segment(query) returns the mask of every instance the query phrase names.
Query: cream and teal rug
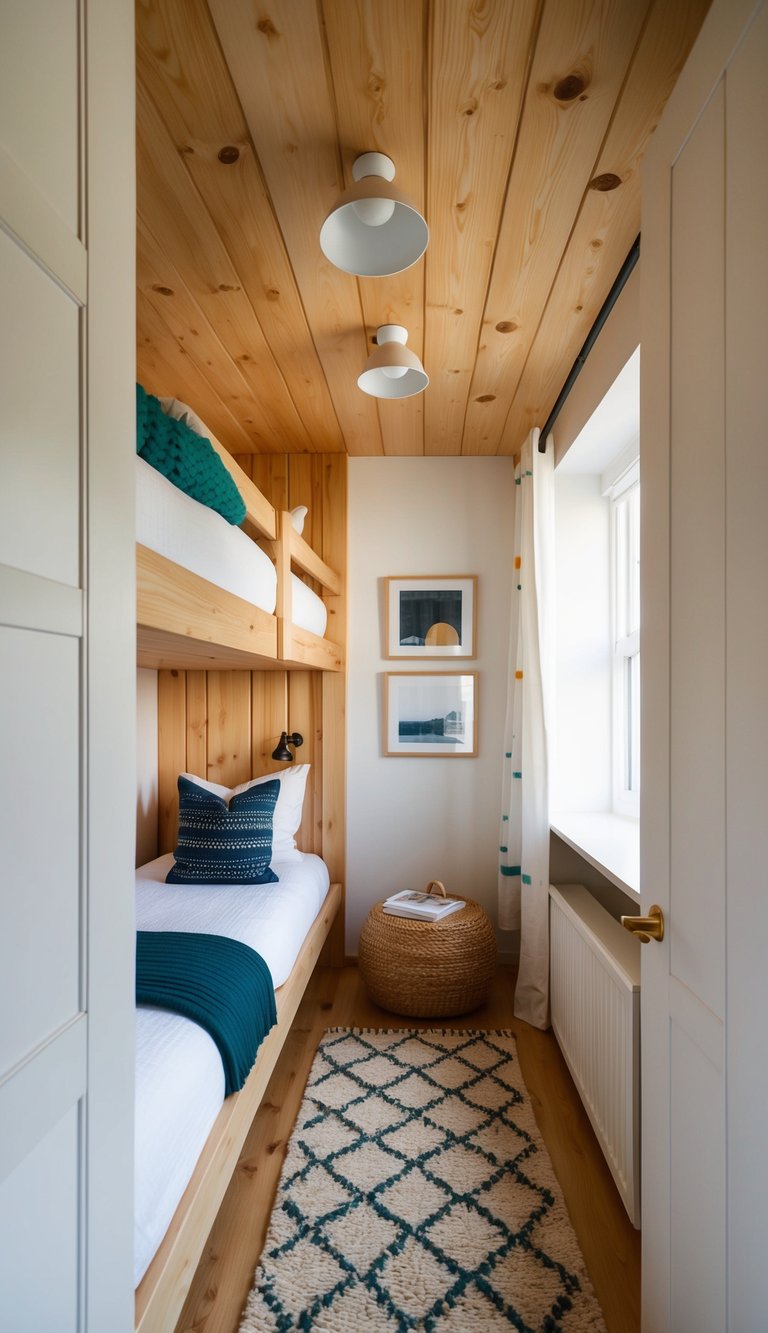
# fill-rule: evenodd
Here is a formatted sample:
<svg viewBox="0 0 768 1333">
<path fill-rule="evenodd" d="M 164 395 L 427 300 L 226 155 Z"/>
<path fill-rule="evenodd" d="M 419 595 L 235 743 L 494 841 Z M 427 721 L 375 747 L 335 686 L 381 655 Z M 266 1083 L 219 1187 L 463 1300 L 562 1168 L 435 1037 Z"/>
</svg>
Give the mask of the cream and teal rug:
<svg viewBox="0 0 768 1333">
<path fill-rule="evenodd" d="M 546 1333 L 604 1333 L 605 1328 L 553 1170 L 537 1128 L 518 1063 L 514 1037 L 506 1032 L 344 1030 L 326 1032 L 315 1058 L 283 1170 L 263 1255 L 240 1327 L 240 1333 L 299 1329 L 338 1333 L 466 1332 L 507 1328 Z"/>
</svg>

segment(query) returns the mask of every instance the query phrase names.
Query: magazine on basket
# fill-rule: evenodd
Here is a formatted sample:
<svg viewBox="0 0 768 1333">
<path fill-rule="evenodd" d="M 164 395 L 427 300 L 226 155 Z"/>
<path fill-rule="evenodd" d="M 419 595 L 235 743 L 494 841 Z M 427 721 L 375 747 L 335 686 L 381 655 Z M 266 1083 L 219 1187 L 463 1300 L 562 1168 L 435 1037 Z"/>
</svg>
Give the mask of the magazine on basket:
<svg viewBox="0 0 768 1333">
<path fill-rule="evenodd" d="M 460 899 L 439 897 L 418 891 L 404 890 L 389 897 L 383 904 L 383 913 L 428 921 L 436 921 L 459 910 L 465 906 L 464 900 Z"/>
</svg>

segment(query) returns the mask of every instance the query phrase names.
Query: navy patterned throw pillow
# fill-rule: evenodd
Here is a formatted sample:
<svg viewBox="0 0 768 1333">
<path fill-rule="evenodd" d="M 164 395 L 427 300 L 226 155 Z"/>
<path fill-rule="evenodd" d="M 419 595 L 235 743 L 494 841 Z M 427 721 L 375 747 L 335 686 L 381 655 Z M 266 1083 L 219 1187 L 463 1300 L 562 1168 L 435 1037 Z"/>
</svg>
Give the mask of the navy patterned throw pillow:
<svg viewBox="0 0 768 1333">
<path fill-rule="evenodd" d="M 271 867 L 273 815 L 280 789 L 280 780 L 266 782 L 232 797 L 229 804 L 221 797 L 198 786 L 181 775 L 178 780 L 179 802 L 179 829 L 174 865 L 166 876 L 166 883 L 187 884 L 263 884 L 278 881 Z"/>
</svg>

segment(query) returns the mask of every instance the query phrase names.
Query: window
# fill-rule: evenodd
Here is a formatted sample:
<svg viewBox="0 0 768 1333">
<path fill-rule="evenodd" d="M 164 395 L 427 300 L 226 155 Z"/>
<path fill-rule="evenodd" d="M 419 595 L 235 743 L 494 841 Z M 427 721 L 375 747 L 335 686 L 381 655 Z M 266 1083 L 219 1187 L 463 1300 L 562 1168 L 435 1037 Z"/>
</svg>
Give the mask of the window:
<svg viewBox="0 0 768 1333">
<path fill-rule="evenodd" d="M 551 825 L 557 836 L 627 894 L 639 893 L 640 685 L 639 536 L 640 500 L 639 469 L 639 349 L 636 350 L 555 470 L 556 584 L 554 695 L 550 771 Z"/>
<path fill-rule="evenodd" d="M 639 466 L 636 461 L 610 489 L 611 515 L 611 571 L 613 670 L 612 694 L 613 734 L 613 809 L 619 814 L 639 816 L 640 766 L 640 618 L 639 551 L 640 505 Z"/>
</svg>

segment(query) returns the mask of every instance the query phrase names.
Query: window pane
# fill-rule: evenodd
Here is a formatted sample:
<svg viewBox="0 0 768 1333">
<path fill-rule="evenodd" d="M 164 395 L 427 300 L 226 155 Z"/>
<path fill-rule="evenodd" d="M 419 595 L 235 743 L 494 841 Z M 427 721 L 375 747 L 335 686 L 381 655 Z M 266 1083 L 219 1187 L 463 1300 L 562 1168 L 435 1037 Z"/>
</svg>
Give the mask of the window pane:
<svg viewBox="0 0 768 1333">
<path fill-rule="evenodd" d="M 614 809 L 621 813 L 637 814 L 640 783 L 640 665 L 639 650 L 640 610 L 639 551 L 640 533 L 640 483 L 632 480 L 612 501 L 613 534 L 612 553 L 613 562 L 612 575 L 613 625 L 615 661 L 614 679 Z"/>
<path fill-rule="evenodd" d="M 639 793 L 640 787 L 640 653 L 638 652 L 629 659 L 630 677 L 629 751 L 629 777 L 628 790 Z"/>
<path fill-rule="evenodd" d="M 639 630 L 640 622 L 640 538 L 639 505 L 640 494 L 638 485 L 633 488 L 629 495 L 630 516 L 627 555 L 629 590 L 629 622 L 627 628 L 627 634 Z"/>
</svg>

